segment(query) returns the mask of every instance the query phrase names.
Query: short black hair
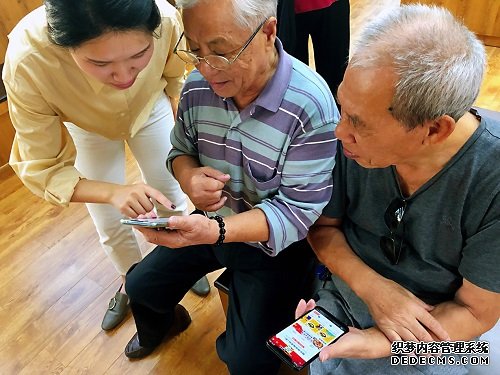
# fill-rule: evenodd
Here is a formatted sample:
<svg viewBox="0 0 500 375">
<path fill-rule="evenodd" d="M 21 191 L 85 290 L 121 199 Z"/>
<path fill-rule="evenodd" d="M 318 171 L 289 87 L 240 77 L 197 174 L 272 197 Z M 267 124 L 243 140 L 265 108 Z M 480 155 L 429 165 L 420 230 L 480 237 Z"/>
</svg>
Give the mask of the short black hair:
<svg viewBox="0 0 500 375">
<path fill-rule="evenodd" d="M 51 42 L 62 47 L 75 48 L 88 41 L 111 31 L 143 30 L 152 34 L 161 22 L 160 12 L 154 0 L 44 0 L 48 27 L 48 35 Z"/>
</svg>

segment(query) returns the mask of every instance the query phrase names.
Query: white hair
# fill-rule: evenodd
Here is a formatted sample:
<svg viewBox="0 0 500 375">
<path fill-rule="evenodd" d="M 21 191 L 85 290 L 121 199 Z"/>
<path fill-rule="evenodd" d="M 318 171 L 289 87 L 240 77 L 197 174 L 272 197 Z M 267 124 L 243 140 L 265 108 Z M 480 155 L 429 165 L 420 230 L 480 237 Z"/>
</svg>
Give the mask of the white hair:
<svg viewBox="0 0 500 375">
<path fill-rule="evenodd" d="M 236 24 L 241 27 L 252 31 L 265 20 L 270 17 L 276 17 L 277 9 L 277 0 L 232 0 L 233 8 L 233 12 Z M 218 1 L 216 0 L 177 0 L 176 5 L 178 8 L 185 9 L 193 7 L 201 1 Z"/>
<path fill-rule="evenodd" d="M 472 106 L 478 95 L 486 64 L 485 48 L 474 34 L 461 24 L 445 9 L 433 6 L 415 5 L 407 5 L 393 10 L 370 23 L 364 30 L 355 46 L 349 67 L 369 68 L 387 66 L 392 67 L 398 76 L 391 108 L 393 117 L 411 129 L 426 121 L 435 119 L 447 114 L 457 121 Z"/>
</svg>

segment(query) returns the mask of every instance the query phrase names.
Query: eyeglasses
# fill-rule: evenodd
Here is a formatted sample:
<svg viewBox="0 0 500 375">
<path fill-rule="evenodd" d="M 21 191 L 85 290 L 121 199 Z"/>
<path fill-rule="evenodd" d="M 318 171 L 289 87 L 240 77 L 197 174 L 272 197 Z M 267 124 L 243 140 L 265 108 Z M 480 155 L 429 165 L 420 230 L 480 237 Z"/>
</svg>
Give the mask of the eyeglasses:
<svg viewBox="0 0 500 375">
<path fill-rule="evenodd" d="M 407 201 L 400 198 L 395 198 L 389 205 L 386 210 L 384 216 L 385 223 L 390 231 L 390 236 L 382 236 L 380 239 L 380 247 L 385 255 L 391 263 L 393 265 L 397 265 L 400 259 L 404 240 L 404 226 L 403 219 L 407 206 Z"/>
<path fill-rule="evenodd" d="M 198 56 L 191 51 L 178 49 L 177 48 L 181 40 L 184 35 L 184 31 L 181 35 L 174 48 L 174 53 L 186 63 L 191 64 L 195 66 L 201 63 L 202 59 L 209 66 L 214 69 L 219 70 L 225 70 L 229 68 L 239 57 L 249 45 L 267 20 L 266 18 L 258 27 L 247 41 L 241 48 L 237 54 L 230 60 L 223 56 L 217 55 L 209 55 L 204 57 Z"/>
</svg>

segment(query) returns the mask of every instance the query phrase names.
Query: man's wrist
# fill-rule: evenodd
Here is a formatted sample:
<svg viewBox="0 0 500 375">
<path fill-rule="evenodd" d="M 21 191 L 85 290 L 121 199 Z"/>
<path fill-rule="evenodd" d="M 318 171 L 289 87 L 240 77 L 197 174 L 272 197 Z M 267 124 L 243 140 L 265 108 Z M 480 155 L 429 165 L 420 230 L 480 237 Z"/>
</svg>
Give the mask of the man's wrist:
<svg viewBox="0 0 500 375">
<path fill-rule="evenodd" d="M 363 332 L 366 336 L 366 340 L 371 343 L 364 354 L 363 358 L 370 359 L 382 358 L 391 356 L 391 342 L 383 333 L 378 327 L 375 326 L 370 328 L 363 330 Z"/>
<path fill-rule="evenodd" d="M 368 272 L 360 277 L 355 278 L 350 286 L 355 293 L 359 297 L 365 302 L 373 295 L 374 288 L 380 281 L 380 277 L 378 274 L 374 275 L 373 272 Z"/>
<path fill-rule="evenodd" d="M 218 246 L 224 243 L 226 231 L 225 224 L 223 217 L 219 216 L 220 215 L 216 215 L 208 218 L 216 223 L 217 225 L 217 231 L 218 233 L 216 241 L 212 242 L 214 246 Z"/>
</svg>

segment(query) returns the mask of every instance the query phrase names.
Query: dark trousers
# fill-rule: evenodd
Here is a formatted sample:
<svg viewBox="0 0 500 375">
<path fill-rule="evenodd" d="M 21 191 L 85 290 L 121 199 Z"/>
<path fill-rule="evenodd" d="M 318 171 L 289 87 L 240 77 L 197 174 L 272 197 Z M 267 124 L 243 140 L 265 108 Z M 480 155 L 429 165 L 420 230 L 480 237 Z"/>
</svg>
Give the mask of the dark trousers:
<svg viewBox="0 0 500 375">
<path fill-rule="evenodd" d="M 137 328 L 140 344 L 147 347 L 157 346 L 161 342 L 172 322 L 174 307 L 196 281 L 206 273 L 225 267 L 230 271 L 229 292 L 229 303 L 227 315 L 226 330 L 217 340 L 216 346 L 219 357 L 226 363 L 231 374 L 235 375 L 274 374 L 279 370 L 280 362 L 266 347 L 265 340 L 293 321 L 295 308 L 299 299 L 310 297 L 310 286 L 314 277 L 314 255 L 307 242 L 303 240 L 290 246 L 275 257 L 268 256 L 260 249 L 241 243 L 224 244 L 216 247 L 208 245 L 191 246 L 179 249 L 171 249 L 159 246 L 132 269 L 127 276 L 126 287 Z"/>
<path fill-rule="evenodd" d="M 349 56 L 350 30 L 350 7 L 349 0 L 338 0 L 328 7 L 318 10 L 297 14 L 295 20 L 295 37 L 294 50 L 288 52 L 306 64 L 309 62 L 308 49 L 308 37 L 311 36 L 313 42 L 314 56 L 316 71 L 324 78 L 333 94 L 336 95 L 337 88 L 343 79 Z"/>
</svg>

